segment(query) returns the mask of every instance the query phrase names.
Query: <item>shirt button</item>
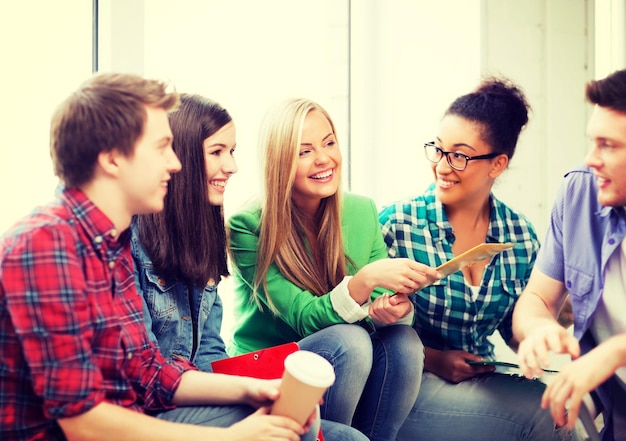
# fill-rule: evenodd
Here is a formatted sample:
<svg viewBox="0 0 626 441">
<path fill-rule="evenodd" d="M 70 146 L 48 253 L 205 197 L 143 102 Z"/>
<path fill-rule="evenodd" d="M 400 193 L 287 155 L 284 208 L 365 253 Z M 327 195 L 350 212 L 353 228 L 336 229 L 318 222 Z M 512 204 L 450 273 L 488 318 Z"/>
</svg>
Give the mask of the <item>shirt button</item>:
<svg viewBox="0 0 626 441">
<path fill-rule="evenodd" d="M 133 353 L 132 352 L 128 352 L 126 356 L 128 360 L 131 360 L 133 356 Z"/>
<path fill-rule="evenodd" d="M 163 279 L 159 277 L 157 281 L 157 283 L 161 286 L 166 286 L 166 281 Z"/>
<path fill-rule="evenodd" d="M 117 235 L 118 234 L 116 229 L 112 229 L 110 232 L 111 237 L 116 237 Z"/>
<path fill-rule="evenodd" d="M 615 243 L 615 239 L 614 238 L 610 238 L 608 241 L 609 244 L 612 245 Z"/>
<path fill-rule="evenodd" d="M 110 269 L 113 269 L 115 265 L 115 262 L 114 261 L 110 261 L 108 265 Z"/>
<path fill-rule="evenodd" d="M 103 238 L 101 236 L 97 236 L 94 238 L 94 242 L 98 244 L 102 243 L 103 242 Z"/>
<path fill-rule="evenodd" d="M 184 315 L 180 317 L 184 320 L 190 320 L 190 316 L 186 315 Z"/>
<path fill-rule="evenodd" d="M 572 286 L 572 282 L 568 280 L 566 284 L 568 288 L 571 288 Z"/>
</svg>

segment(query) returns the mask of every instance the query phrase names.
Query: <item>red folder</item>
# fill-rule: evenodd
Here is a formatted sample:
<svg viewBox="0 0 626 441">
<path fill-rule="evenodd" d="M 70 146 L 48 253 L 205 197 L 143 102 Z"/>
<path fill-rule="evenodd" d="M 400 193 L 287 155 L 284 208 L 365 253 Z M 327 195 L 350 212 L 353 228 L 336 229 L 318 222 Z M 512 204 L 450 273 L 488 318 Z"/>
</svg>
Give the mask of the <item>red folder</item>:
<svg viewBox="0 0 626 441">
<path fill-rule="evenodd" d="M 263 379 L 271 379 L 282 378 L 284 367 L 284 361 L 287 356 L 300 349 L 296 342 L 283 344 L 220 360 L 211 362 L 213 372 L 218 373 L 242 376 L 246 376 Z M 318 441 L 324 441 L 321 427 L 318 434 Z"/>
<path fill-rule="evenodd" d="M 287 356 L 300 348 L 296 342 L 292 342 L 276 346 L 212 362 L 213 372 L 241 376 L 246 376 L 263 379 L 273 379 L 282 377 L 284 369 L 284 361 Z"/>
</svg>

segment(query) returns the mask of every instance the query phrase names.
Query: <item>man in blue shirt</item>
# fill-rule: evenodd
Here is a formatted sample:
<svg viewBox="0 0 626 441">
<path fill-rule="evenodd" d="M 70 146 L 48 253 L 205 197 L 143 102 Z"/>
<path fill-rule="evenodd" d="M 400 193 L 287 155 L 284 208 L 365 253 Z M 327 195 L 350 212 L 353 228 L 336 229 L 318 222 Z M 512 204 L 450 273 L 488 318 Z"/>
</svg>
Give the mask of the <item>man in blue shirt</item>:
<svg viewBox="0 0 626 441">
<path fill-rule="evenodd" d="M 552 209 L 550 225 L 529 281 L 514 310 L 513 331 L 520 343 L 518 354 L 520 366 L 527 377 L 540 376 L 540 368 L 548 366 L 550 351 L 569 354 L 574 361 L 563 368 L 546 389 L 542 399 L 542 407 L 549 408 L 556 423 L 573 427 L 578 417 L 583 397 L 590 393 L 598 410 L 602 411 L 605 423 L 601 436 L 603 441 L 626 439 L 626 313 L 626 210 L 626 70 L 620 70 L 601 80 L 589 82 L 586 87 L 586 98 L 594 107 L 587 129 L 591 144 L 584 166 L 571 171 L 565 177 Z M 574 315 L 574 336 L 559 325 L 555 318 L 569 293 Z"/>
</svg>

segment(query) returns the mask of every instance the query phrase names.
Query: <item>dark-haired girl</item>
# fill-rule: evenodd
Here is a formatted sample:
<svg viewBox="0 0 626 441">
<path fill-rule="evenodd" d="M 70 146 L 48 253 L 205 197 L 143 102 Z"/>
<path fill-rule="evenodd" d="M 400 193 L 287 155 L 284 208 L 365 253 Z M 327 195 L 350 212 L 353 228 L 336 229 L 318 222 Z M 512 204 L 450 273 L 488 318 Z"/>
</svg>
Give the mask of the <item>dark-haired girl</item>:
<svg viewBox="0 0 626 441">
<path fill-rule="evenodd" d="M 494 347 L 488 338 L 497 331 L 508 344 L 514 347 L 511 325 L 513 307 L 529 277 L 539 245 L 534 228 L 524 216 L 514 211 L 494 196 L 492 190 L 494 182 L 506 169 L 515 151 L 520 132 L 528 122 L 529 106 L 521 89 L 506 78 L 485 78 L 475 91 L 457 98 L 445 112 L 437 137 L 423 146 L 426 159 L 431 163 L 434 181 L 422 195 L 387 206 L 378 214 L 390 257 L 408 257 L 435 267 L 483 242 L 514 242 L 516 246 L 491 258 L 481 261 L 420 290 L 410 297 L 415 305 L 415 327 L 425 346 L 425 369 L 418 398 L 398 436 L 399 440 L 439 439 L 448 441 L 473 439 L 490 440 L 567 440 L 572 435 L 565 429 L 556 429 L 548 411 L 540 409 L 539 403 L 545 387 L 543 383 L 496 372 L 493 366 L 472 365 L 467 363 L 494 359 Z"/>
</svg>

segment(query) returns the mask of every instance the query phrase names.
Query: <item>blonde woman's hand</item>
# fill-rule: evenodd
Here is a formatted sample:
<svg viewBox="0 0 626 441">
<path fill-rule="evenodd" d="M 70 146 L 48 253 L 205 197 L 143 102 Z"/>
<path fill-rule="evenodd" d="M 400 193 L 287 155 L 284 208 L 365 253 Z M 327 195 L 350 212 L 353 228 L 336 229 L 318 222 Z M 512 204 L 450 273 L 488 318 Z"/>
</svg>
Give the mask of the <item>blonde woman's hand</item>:
<svg viewBox="0 0 626 441">
<path fill-rule="evenodd" d="M 370 263 L 361 269 L 357 274 L 364 272 L 371 286 L 384 288 L 394 292 L 406 294 L 411 294 L 425 286 L 429 285 L 440 278 L 440 274 L 433 268 L 408 258 L 386 258 Z"/>
</svg>

